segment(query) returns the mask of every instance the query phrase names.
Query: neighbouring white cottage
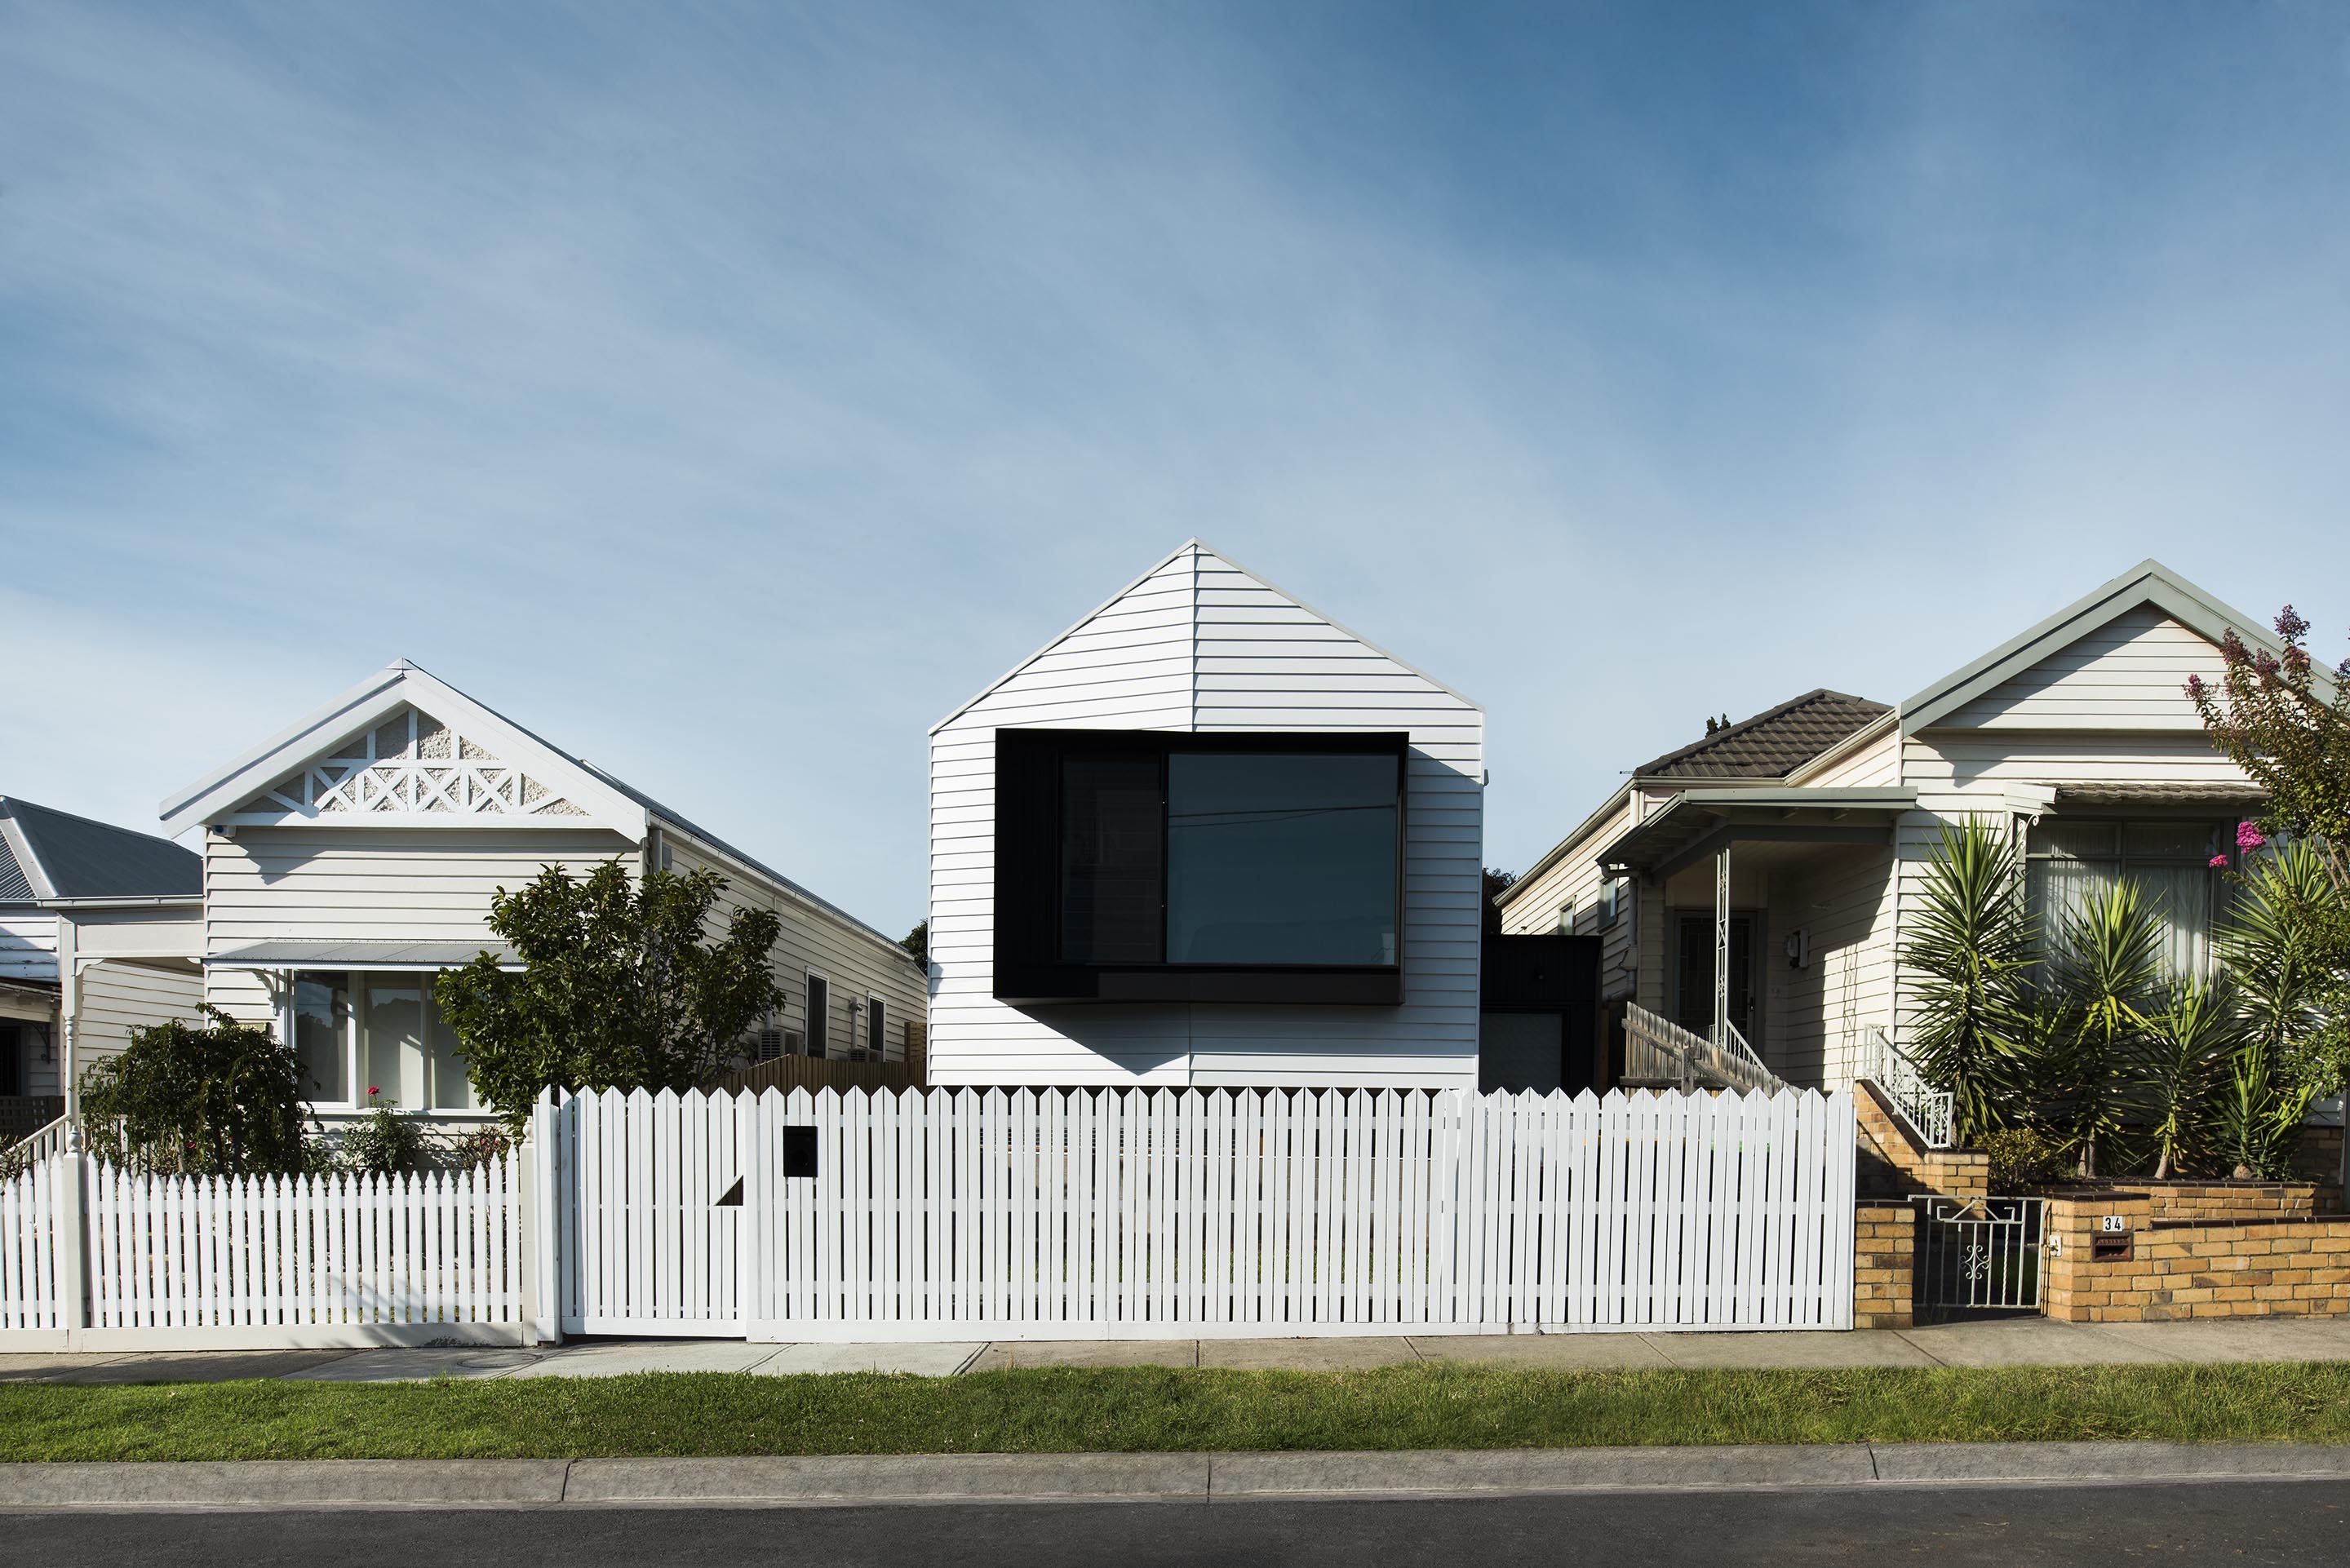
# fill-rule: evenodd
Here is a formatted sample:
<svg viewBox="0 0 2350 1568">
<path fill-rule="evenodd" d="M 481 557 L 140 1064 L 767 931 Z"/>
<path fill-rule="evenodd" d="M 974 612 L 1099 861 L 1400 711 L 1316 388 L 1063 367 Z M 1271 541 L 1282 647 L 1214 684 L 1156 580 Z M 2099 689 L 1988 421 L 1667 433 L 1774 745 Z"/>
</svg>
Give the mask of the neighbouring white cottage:
<svg viewBox="0 0 2350 1568">
<path fill-rule="evenodd" d="M 1618 1026 L 1613 1057 L 1596 1064 L 1601 1083 L 1625 1072 L 1620 1023 L 1632 1005 L 1703 1035 L 1741 1037 L 1780 1078 L 1830 1088 L 1881 1074 L 1911 1025 L 1898 959 L 1940 828 L 1971 816 L 2001 824 L 2024 851 L 2032 906 L 2043 920 L 2060 919 L 2118 877 L 2137 879 L 2162 914 L 2171 964 L 2183 972 L 2207 964 L 2241 819 L 2262 809 L 2263 794 L 2210 742 L 2183 687 L 2191 675 L 2214 681 L 2223 667 L 2219 645 L 2231 628 L 2252 647 L 2276 647 L 2262 624 L 2148 560 L 1895 706 L 1815 690 L 1645 764 L 1501 898 L 1504 930 L 1586 932 L 1603 940 L 1601 995 Z"/>
<path fill-rule="evenodd" d="M 1194 540 L 1186 544 L 941 723 L 931 733 L 931 1080 L 943 1085 L 1475 1087 L 1478 1053 L 1483 720 L 1480 707 Z"/>
<path fill-rule="evenodd" d="M 132 1031 L 201 1012 L 201 864 L 193 853 L 161 838 L 13 798 L 0 796 L 0 1147 L 56 1118 L 89 1065 L 127 1047 Z"/>
<path fill-rule="evenodd" d="M 631 871 L 712 869 L 730 884 L 715 919 L 742 903 L 776 910 L 784 929 L 773 961 L 787 1003 L 745 1054 L 902 1062 L 925 1017 L 924 973 L 903 946 L 603 771 L 566 753 L 413 665 L 401 660 L 163 803 L 166 831 L 203 830 L 203 994 L 232 1015 L 277 1025 L 296 1047 L 317 1088 L 316 1111 L 329 1124 L 365 1109 L 371 1086 L 397 1106 L 456 1121 L 483 1116 L 432 995 L 433 976 L 485 950 L 510 957 L 488 928 L 491 897 L 562 864 L 579 875 L 617 857 Z"/>
</svg>

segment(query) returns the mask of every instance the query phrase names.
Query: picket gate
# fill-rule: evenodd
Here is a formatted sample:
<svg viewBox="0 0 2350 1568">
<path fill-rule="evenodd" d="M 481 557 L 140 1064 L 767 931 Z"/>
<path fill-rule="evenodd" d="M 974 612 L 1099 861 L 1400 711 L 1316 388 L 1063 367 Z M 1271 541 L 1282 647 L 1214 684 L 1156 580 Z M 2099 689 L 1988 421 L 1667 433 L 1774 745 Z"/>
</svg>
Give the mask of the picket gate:
<svg viewBox="0 0 2350 1568">
<path fill-rule="evenodd" d="M 562 1325 L 567 1332 L 713 1334 L 785 1341 L 1154 1337 L 1850 1327 L 1852 1304 L 1855 1117 L 1846 1094 L 1475 1095 L 1460 1092 L 962 1091 L 583 1095 L 541 1105 L 535 1138 L 552 1152 Z M 816 1175 L 788 1175 L 786 1127 L 815 1138 Z"/>
</svg>

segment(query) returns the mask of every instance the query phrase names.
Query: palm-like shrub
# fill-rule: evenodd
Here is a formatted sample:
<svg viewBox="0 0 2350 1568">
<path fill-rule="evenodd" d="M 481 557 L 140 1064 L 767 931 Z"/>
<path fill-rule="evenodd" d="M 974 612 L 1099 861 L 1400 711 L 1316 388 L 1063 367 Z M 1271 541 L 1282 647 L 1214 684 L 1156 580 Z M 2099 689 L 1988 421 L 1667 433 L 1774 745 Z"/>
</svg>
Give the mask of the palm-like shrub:
<svg viewBox="0 0 2350 1568">
<path fill-rule="evenodd" d="M 2216 1095 L 2245 1038 L 2232 987 L 2224 980 L 2196 977 L 2174 985 L 2163 1007 L 2148 1019 L 2144 1053 L 2145 1110 L 2150 1140 L 2157 1152 L 2156 1179 L 2177 1174 L 2207 1147 Z"/>
<path fill-rule="evenodd" d="M 1908 1038 L 1922 1072 L 1938 1088 L 1953 1093 L 1957 1137 L 1969 1145 L 2004 1121 L 2025 1075 L 2031 994 L 2029 980 L 2035 960 L 2032 923 L 2025 912 L 2020 864 L 2006 836 L 1990 823 L 1972 817 L 1959 825 L 1943 825 L 1920 891 L 1920 906 L 1900 959 L 1914 973 L 1911 988 L 1918 1021 Z"/>
<path fill-rule="evenodd" d="M 2216 950 L 2234 981 L 2246 1033 L 2291 1082 L 2309 1082 L 2317 1095 L 2334 1093 L 2342 1083 L 2346 1021 L 2340 1016 L 2345 994 L 2345 954 L 2350 951 L 2350 900 L 2345 900 L 2330 859 L 2306 841 L 2297 841 L 2260 857 L 2245 868 L 2235 908 L 2216 934 Z"/>
<path fill-rule="evenodd" d="M 2281 1082 L 2268 1053 L 2254 1044 L 2238 1052 L 2218 1104 L 2217 1127 L 2220 1158 L 2239 1171 L 2273 1181 L 2293 1177 L 2303 1125 L 2314 1095 L 2311 1084 Z"/>
<path fill-rule="evenodd" d="M 2078 1156 L 2080 1175 L 2098 1175 L 2100 1143 L 2110 1144 L 2125 1125 L 2143 1081 L 2162 966 L 2162 928 L 2158 915 L 2133 883 L 2124 879 L 2098 891 L 2063 928 L 2063 941 L 2054 969 L 2054 998 L 2066 1016 L 2054 1076 L 2058 1111 Z"/>
</svg>

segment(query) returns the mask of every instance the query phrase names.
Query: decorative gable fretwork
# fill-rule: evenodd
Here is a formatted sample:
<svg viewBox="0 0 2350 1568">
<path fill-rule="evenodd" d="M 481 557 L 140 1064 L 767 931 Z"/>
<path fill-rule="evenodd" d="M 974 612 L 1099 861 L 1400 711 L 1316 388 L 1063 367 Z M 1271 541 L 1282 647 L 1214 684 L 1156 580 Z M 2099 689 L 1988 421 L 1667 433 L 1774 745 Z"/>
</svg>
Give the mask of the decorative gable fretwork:
<svg viewBox="0 0 2350 1568">
<path fill-rule="evenodd" d="M 588 812 L 520 768 L 504 762 L 481 742 L 413 707 L 406 707 L 375 727 L 338 747 L 334 755 L 311 762 L 242 807 L 239 815 L 283 812 L 294 815 L 373 814 L 516 816 L 538 818 L 587 816 Z"/>
</svg>

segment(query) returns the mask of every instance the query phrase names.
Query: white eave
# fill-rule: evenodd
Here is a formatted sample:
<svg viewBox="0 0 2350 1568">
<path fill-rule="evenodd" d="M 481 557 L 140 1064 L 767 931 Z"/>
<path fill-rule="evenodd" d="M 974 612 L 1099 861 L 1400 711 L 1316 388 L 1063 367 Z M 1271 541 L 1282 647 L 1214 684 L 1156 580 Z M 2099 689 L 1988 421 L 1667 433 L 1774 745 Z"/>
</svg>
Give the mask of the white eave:
<svg viewBox="0 0 2350 1568">
<path fill-rule="evenodd" d="M 1194 536 L 1163 557 L 983 688 L 929 729 L 929 734 L 937 734 L 1078 631 L 1107 611 L 1173 562 L 1187 554 L 1208 555 L 1226 567 L 1247 577 L 1365 648 L 1482 714 L 1483 706 L 1463 693 L 1374 642 Z"/>
</svg>

